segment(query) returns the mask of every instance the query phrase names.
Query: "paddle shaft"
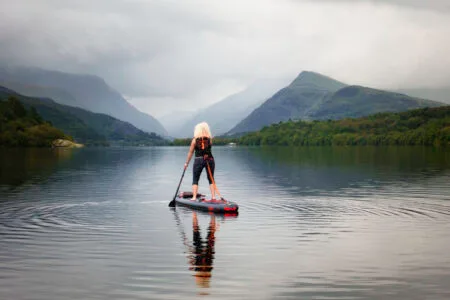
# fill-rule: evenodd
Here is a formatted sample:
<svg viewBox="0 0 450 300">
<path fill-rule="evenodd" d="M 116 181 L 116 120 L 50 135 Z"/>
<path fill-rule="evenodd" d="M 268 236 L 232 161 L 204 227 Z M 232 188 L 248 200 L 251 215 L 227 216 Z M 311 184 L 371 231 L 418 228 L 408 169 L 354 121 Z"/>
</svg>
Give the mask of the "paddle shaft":
<svg viewBox="0 0 450 300">
<path fill-rule="evenodd" d="M 182 175 L 179 182 L 177 189 L 172 201 L 169 203 L 169 207 L 170 205 L 171 207 L 175 206 L 175 199 L 177 195 L 183 179 L 186 169 L 187 168 L 184 168 L 182 174 Z"/>
</svg>

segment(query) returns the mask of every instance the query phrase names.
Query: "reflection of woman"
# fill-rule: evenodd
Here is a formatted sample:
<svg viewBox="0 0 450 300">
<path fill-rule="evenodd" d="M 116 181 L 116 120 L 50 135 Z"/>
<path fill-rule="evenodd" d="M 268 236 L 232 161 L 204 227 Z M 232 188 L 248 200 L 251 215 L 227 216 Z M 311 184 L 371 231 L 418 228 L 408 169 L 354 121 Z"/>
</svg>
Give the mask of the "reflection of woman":
<svg viewBox="0 0 450 300">
<path fill-rule="evenodd" d="M 208 229 L 207 238 L 206 240 L 202 240 L 201 234 L 196 213 L 193 213 L 193 247 L 191 248 L 191 252 L 190 261 L 191 265 L 190 270 L 196 271 L 194 275 L 196 279 L 197 284 L 201 287 L 209 287 L 213 261 L 215 252 L 214 251 L 215 239 L 216 223 L 215 216 L 211 214 L 211 217 Z"/>
<path fill-rule="evenodd" d="M 201 173 L 204 168 L 209 168 L 207 171 L 207 177 L 209 182 L 211 194 L 211 199 L 215 199 L 215 190 L 213 184 L 213 178 L 214 174 L 215 164 L 214 158 L 211 151 L 212 142 L 212 138 L 209 126 L 205 121 L 196 125 L 194 131 L 194 138 L 192 139 L 186 162 L 184 168 L 186 169 L 194 152 L 195 152 L 195 156 L 193 168 L 193 180 L 192 187 L 193 195 L 192 199 L 196 200 L 198 189 L 198 184 Z"/>
</svg>

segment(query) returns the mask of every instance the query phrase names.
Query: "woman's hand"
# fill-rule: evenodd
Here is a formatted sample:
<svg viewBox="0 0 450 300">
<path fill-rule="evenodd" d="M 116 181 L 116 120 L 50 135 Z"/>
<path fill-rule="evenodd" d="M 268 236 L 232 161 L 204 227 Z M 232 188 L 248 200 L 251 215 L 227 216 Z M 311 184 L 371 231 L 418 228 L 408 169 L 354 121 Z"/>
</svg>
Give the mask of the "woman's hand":
<svg viewBox="0 0 450 300">
<path fill-rule="evenodd" d="M 185 163 L 184 166 L 185 171 L 187 169 L 188 163 Z"/>
</svg>

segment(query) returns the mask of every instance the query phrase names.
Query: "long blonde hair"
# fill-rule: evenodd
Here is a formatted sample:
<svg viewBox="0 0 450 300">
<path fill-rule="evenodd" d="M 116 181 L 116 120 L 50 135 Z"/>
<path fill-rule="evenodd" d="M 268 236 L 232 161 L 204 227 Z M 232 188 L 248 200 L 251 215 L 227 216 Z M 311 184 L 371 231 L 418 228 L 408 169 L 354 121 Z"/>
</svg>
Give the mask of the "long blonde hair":
<svg viewBox="0 0 450 300">
<path fill-rule="evenodd" d="M 201 122 L 195 126 L 194 133 L 194 138 L 205 137 L 212 138 L 211 132 L 209 126 L 206 122 Z"/>
</svg>

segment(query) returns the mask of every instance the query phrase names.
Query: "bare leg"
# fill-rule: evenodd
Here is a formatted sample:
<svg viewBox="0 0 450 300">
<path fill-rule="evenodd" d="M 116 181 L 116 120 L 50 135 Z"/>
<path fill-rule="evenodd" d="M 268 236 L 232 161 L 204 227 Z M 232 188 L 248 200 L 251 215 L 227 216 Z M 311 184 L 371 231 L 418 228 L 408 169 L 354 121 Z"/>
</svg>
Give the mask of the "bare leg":
<svg viewBox="0 0 450 300">
<path fill-rule="evenodd" d="M 215 189 L 213 184 L 210 184 L 211 197 L 213 197 L 210 199 L 215 199 Z"/>
<path fill-rule="evenodd" d="M 198 189 L 198 185 L 194 185 L 196 184 L 192 185 L 193 195 L 192 199 L 195 200 L 196 200 Z"/>
</svg>

